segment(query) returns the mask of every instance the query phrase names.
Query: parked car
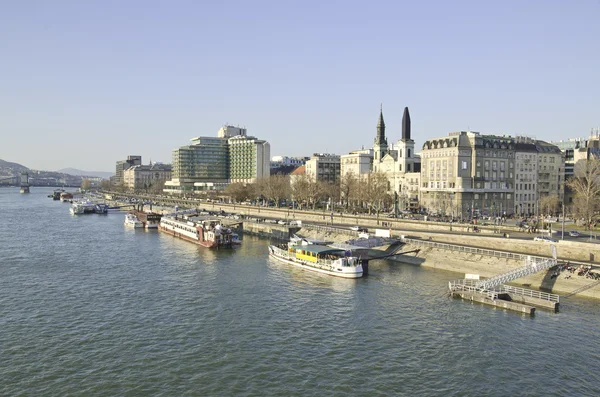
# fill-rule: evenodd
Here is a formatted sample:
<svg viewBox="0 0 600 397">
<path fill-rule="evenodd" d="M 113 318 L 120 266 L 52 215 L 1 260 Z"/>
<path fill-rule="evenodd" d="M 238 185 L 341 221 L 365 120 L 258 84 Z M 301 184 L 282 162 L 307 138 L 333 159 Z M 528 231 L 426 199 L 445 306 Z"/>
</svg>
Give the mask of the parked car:
<svg viewBox="0 0 600 397">
<path fill-rule="evenodd" d="M 360 227 L 361 226 L 353 226 L 349 228 L 351 229 L 349 230 L 355 231 L 359 231 Z"/>
<path fill-rule="evenodd" d="M 534 241 L 548 242 L 551 243 L 557 243 L 557 240 L 555 240 L 549 237 L 543 236 L 538 236 L 534 238 Z"/>
<path fill-rule="evenodd" d="M 574 237 L 579 237 L 580 235 L 581 234 L 577 231 L 574 230 L 570 231 L 569 232 L 569 236 Z"/>
</svg>

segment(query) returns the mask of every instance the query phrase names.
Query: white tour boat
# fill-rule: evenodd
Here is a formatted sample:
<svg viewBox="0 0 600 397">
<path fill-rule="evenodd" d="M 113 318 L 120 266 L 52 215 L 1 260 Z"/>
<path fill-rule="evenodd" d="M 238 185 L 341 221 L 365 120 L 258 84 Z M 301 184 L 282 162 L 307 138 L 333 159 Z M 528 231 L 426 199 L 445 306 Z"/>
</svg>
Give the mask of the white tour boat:
<svg viewBox="0 0 600 397">
<path fill-rule="evenodd" d="M 277 246 L 273 245 L 269 245 L 269 255 L 279 261 L 299 267 L 303 269 L 345 278 L 358 278 L 363 276 L 363 268 L 360 258 L 349 256 L 346 250 L 322 245 L 313 244 L 307 245 L 296 245 L 289 243 L 290 244 Z"/>
<path fill-rule="evenodd" d="M 125 215 L 125 219 L 124 224 L 127 226 L 135 228 L 143 228 L 144 226 L 143 222 L 140 221 L 134 214 L 130 213 L 129 213 Z"/>
</svg>

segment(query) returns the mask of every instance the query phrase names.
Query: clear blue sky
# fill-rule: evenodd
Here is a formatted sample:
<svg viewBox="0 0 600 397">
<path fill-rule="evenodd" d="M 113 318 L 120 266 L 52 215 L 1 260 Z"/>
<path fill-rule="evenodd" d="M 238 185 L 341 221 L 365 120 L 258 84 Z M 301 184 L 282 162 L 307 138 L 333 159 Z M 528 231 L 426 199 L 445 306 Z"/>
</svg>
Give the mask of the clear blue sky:
<svg viewBox="0 0 600 397">
<path fill-rule="evenodd" d="M 186 144 L 194 136 L 213 136 L 224 123 L 248 127 L 248 133 L 271 142 L 271 155 L 307 156 L 315 152 L 343 153 L 373 144 L 380 103 L 386 120 L 388 143 L 400 139 L 403 108 L 410 107 L 413 136 L 420 148 L 424 140 L 467 128 L 484 133 L 531 136 L 547 140 L 587 136 L 592 127 L 600 127 L 600 0 L 497 1 L 95 1 L 4 1 L 0 6 L 0 159 L 17 162 L 34 169 L 55 170 L 69 166 L 90 171 L 114 171 L 114 163 L 130 154 L 142 154 L 144 161 L 171 162 L 171 150 Z"/>
</svg>

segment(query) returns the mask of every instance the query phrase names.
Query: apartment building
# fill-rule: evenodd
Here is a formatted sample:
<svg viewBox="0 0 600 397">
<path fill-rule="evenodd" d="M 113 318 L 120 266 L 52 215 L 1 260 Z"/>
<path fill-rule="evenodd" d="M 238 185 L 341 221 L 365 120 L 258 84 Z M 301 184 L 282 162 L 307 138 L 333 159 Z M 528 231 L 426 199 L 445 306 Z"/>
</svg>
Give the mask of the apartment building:
<svg viewBox="0 0 600 397">
<path fill-rule="evenodd" d="M 450 133 L 448 137 L 431 139 L 424 143 L 421 154 L 421 205 L 431 212 L 465 218 L 475 216 L 510 215 L 514 213 L 515 142 L 513 137 L 486 135 L 482 135 L 478 132 L 463 131 Z"/>
<path fill-rule="evenodd" d="M 316 153 L 305 163 L 305 173 L 312 181 L 320 181 L 330 183 L 337 183 L 340 178 L 340 170 L 341 164 L 339 155 L 320 153 Z"/>
<path fill-rule="evenodd" d="M 557 146 L 546 142 L 525 137 L 516 137 L 515 170 L 515 213 L 524 216 L 539 213 L 539 206 L 540 200 L 547 196 L 556 196 L 560 203 L 564 198 L 564 178 L 565 172 L 564 155 Z"/>
<path fill-rule="evenodd" d="M 127 189 L 135 191 L 159 192 L 165 182 L 171 179 L 171 165 L 169 164 L 151 163 L 150 165 L 136 165 L 131 167 L 123 172 L 124 185 Z"/>
<path fill-rule="evenodd" d="M 111 179 L 111 184 L 117 186 L 124 184 L 123 176 L 123 172 L 133 166 L 140 165 L 142 164 L 142 156 L 136 155 L 129 155 L 126 160 L 117 161 L 116 164 L 115 175 Z"/>
</svg>

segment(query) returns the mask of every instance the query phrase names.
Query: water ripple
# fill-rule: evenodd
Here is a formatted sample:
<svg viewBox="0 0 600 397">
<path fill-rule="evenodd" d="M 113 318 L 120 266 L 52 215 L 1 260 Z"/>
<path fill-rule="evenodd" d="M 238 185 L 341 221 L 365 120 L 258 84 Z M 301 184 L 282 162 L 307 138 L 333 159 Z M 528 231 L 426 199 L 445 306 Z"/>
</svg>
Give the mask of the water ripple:
<svg viewBox="0 0 600 397">
<path fill-rule="evenodd" d="M 36 189 L 28 196 L 0 188 L 0 380 L 0 395 L 171 396 L 365 396 L 414 395 L 437 396 L 492 395 L 595 395 L 599 383 L 600 349 L 595 342 L 600 335 L 600 319 L 595 301 L 570 298 L 559 314 L 539 312 L 534 318 L 450 299 L 446 292 L 447 281 L 458 276 L 452 273 L 383 261 L 371 262 L 369 276 L 358 280 L 337 279 L 296 269 L 268 259 L 266 241 L 246 235 L 241 249 L 211 251 L 162 234 L 123 228 L 123 215 L 70 217 L 67 206 L 44 197 L 51 190 Z"/>
</svg>

